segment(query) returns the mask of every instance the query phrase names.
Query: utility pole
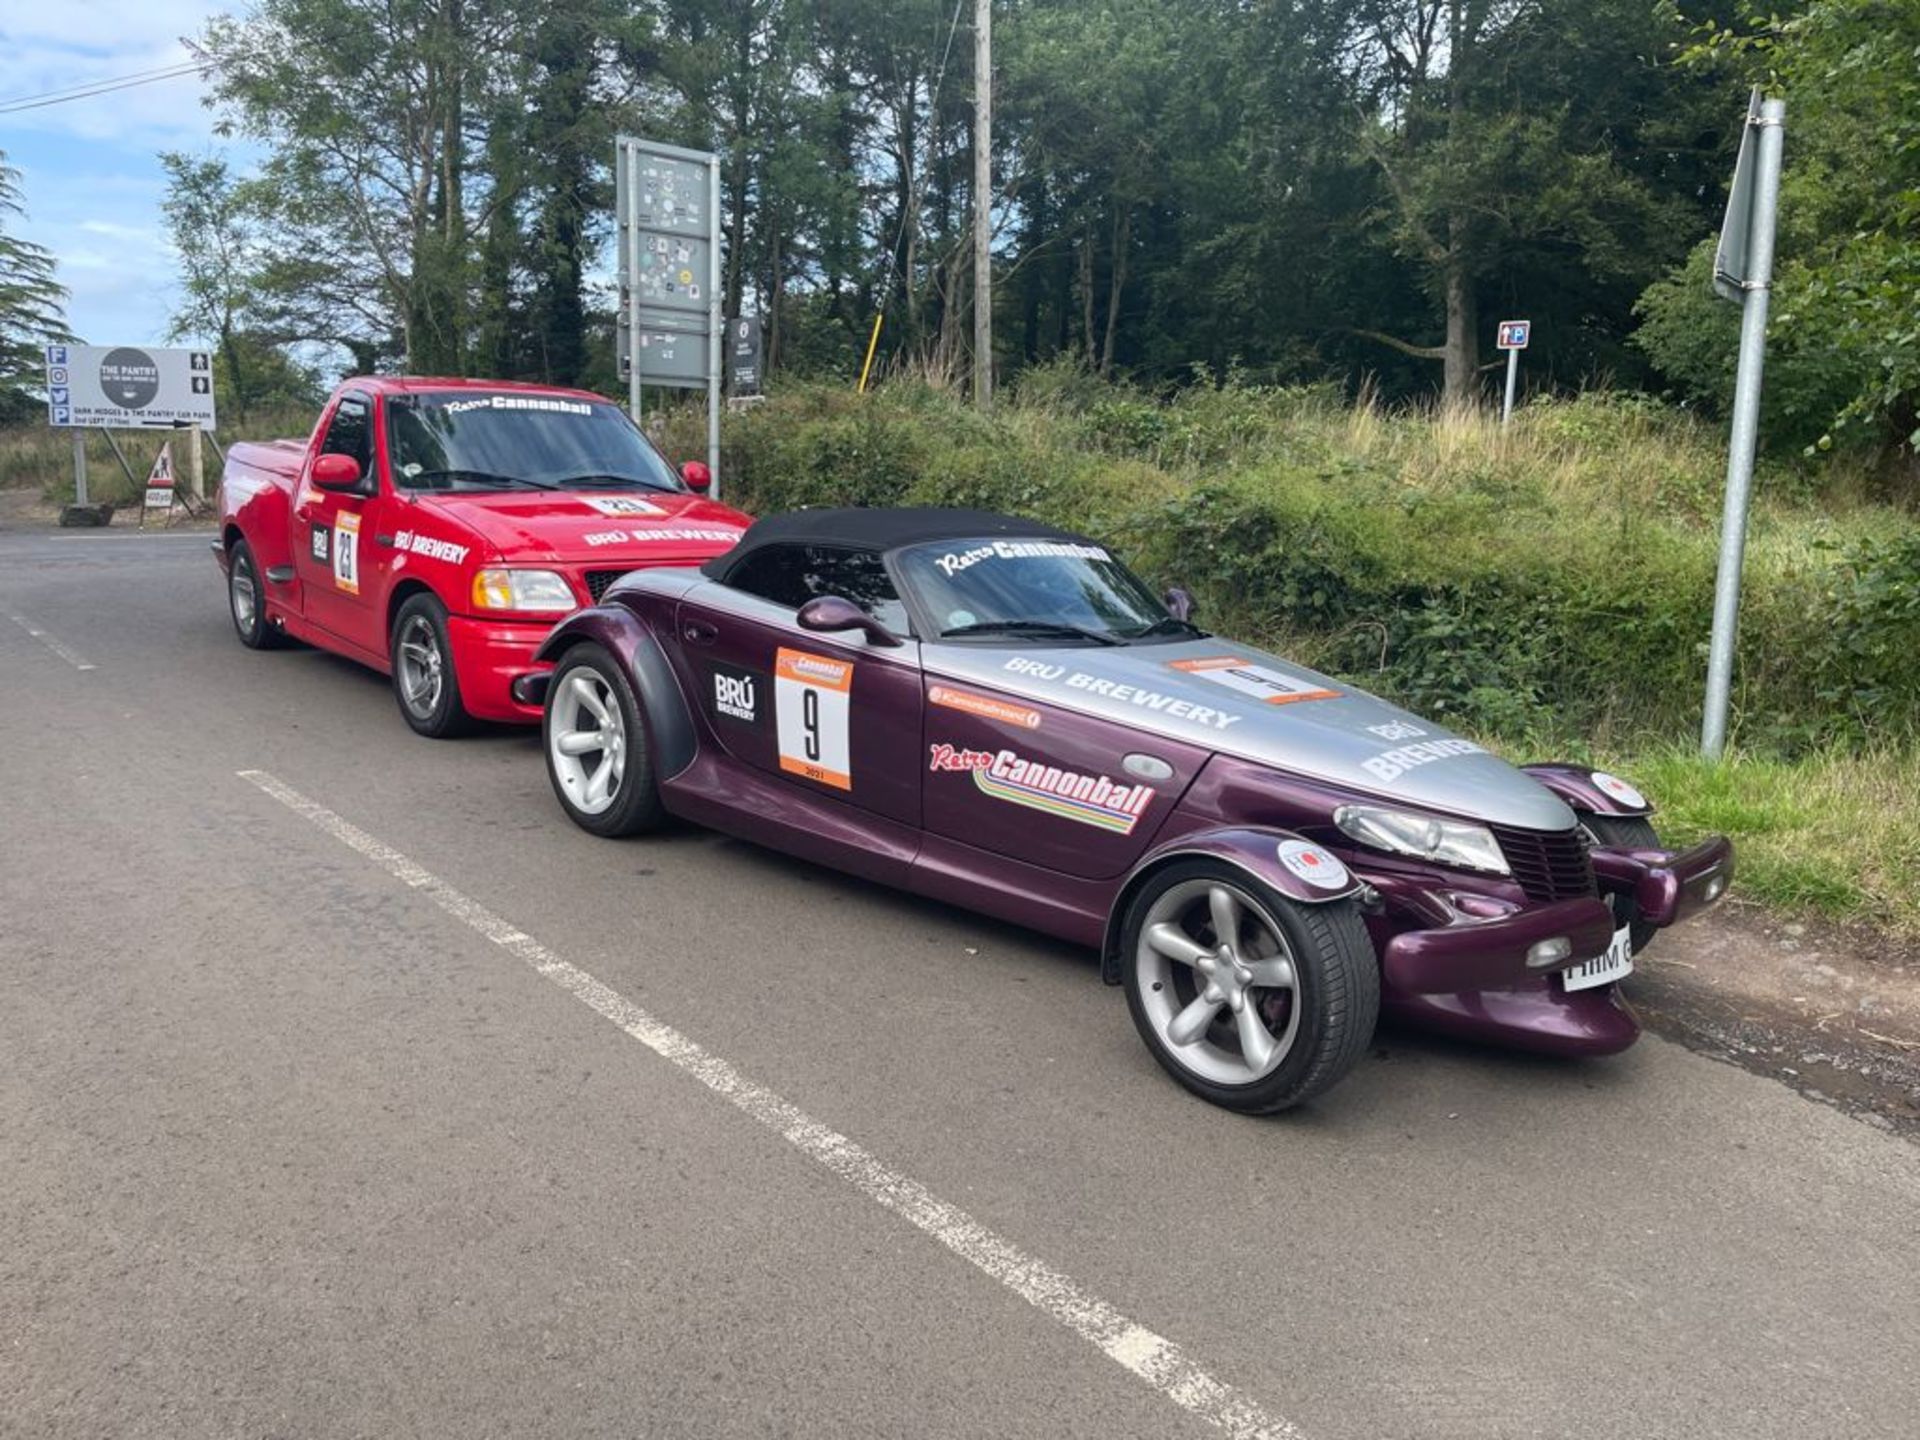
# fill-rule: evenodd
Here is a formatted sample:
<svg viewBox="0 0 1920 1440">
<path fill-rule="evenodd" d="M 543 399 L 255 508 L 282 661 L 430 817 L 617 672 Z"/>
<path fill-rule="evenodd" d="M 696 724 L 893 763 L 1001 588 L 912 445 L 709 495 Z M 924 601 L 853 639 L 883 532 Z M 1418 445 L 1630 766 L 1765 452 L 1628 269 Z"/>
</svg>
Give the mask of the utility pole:
<svg viewBox="0 0 1920 1440">
<path fill-rule="evenodd" d="M 975 60 L 976 94 L 974 125 L 974 343 L 973 388 L 975 405 L 983 410 L 991 405 L 993 382 L 991 240 L 992 179 L 991 170 L 992 102 L 991 41 L 991 0 L 975 0 Z"/>
</svg>

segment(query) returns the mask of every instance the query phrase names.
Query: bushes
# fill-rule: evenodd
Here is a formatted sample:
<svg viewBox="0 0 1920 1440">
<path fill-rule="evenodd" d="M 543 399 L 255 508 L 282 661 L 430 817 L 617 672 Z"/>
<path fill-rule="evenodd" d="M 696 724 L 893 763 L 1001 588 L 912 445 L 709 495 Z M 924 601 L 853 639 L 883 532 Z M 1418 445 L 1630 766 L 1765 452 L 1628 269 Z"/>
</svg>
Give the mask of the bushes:
<svg viewBox="0 0 1920 1440">
<path fill-rule="evenodd" d="M 1154 582 L 1189 585 L 1209 626 L 1335 672 L 1461 728 L 1515 740 L 1576 732 L 1606 743 L 1691 735 L 1697 728 L 1716 559 L 1721 440 L 1717 432 L 1647 400 L 1596 396 L 1529 407 L 1508 431 L 1475 416 L 1390 415 L 1342 406 L 1327 391 L 1199 385 L 1168 401 L 1052 369 L 1023 377 L 1016 395 L 987 418 L 929 389 L 900 385 L 860 398 L 843 389 L 794 389 L 728 422 L 729 498 L 760 513 L 803 504 L 956 503 L 1025 514 L 1110 539 Z M 1860 507 L 1839 518 L 1807 504 L 1794 474 L 1765 471 L 1747 566 L 1736 718 L 1744 741 L 1783 748 L 1908 734 L 1920 712 L 1920 679 L 1902 661 L 1920 650 L 1920 540 L 1895 512 Z M 1905 541 L 1865 538 L 1906 528 Z"/>
</svg>

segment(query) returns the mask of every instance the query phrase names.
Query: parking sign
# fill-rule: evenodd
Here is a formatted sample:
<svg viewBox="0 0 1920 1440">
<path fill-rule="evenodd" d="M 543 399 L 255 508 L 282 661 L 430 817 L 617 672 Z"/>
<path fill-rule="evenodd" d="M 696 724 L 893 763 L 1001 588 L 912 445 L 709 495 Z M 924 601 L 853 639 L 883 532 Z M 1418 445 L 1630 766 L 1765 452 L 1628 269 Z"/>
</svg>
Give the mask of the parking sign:
<svg viewBox="0 0 1920 1440">
<path fill-rule="evenodd" d="M 1510 320 L 1499 323 L 1496 348 L 1503 350 L 1521 350 L 1528 347 L 1530 335 L 1530 320 Z"/>
</svg>

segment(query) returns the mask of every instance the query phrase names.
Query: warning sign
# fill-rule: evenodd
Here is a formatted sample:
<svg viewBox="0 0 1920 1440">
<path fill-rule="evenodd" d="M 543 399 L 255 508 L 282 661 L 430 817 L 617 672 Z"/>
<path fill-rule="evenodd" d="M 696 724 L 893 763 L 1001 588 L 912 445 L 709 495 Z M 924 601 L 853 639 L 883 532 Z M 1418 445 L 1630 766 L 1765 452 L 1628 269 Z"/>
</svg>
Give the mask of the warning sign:
<svg viewBox="0 0 1920 1440">
<path fill-rule="evenodd" d="M 165 509 L 170 508 L 174 502 L 175 482 L 170 442 L 165 442 L 156 458 L 146 483 L 144 507 Z"/>
</svg>

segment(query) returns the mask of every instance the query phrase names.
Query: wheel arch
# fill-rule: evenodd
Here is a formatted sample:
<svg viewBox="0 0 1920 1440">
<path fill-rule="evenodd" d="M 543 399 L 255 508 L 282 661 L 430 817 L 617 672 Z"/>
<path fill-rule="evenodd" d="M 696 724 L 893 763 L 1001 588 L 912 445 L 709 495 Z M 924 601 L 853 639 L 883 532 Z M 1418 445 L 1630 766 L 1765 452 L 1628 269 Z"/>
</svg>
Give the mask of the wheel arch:
<svg viewBox="0 0 1920 1440">
<path fill-rule="evenodd" d="M 607 604 L 574 612 L 551 631 L 534 655 L 536 660 L 558 666 L 568 652 L 589 641 L 600 644 L 623 666 L 636 697 L 652 751 L 656 775 L 662 780 L 671 779 L 693 762 L 697 743 L 691 707 L 656 635 L 646 621 L 623 605 Z"/>
<path fill-rule="evenodd" d="M 1120 985 L 1122 960 L 1118 947 L 1127 912 L 1141 891 L 1159 872 L 1185 859 L 1203 858 L 1228 865 L 1291 900 L 1308 905 L 1327 905 L 1359 895 L 1365 887 L 1355 874 L 1323 848 L 1292 831 L 1276 828 L 1231 827 L 1194 832 L 1163 844 L 1144 857 L 1125 878 L 1109 907 L 1101 947 L 1103 982 Z M 1281 848 L 1289 842 L 1310 846 L 1334 866 L 1329 876 L 1310 882 L 1281 862 Z"/>
</svg>

